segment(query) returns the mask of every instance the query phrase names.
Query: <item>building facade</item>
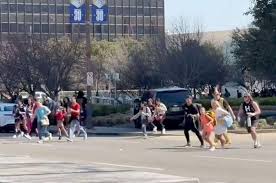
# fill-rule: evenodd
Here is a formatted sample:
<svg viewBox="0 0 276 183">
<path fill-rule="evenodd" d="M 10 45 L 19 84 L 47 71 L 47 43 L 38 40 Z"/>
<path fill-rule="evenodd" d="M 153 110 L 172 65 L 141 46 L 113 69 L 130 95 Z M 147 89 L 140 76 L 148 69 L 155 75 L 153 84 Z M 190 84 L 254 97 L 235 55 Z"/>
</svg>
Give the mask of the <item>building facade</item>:
<svg viewBox="0 0 276 183">
<path fill-rule="evenodd" d="M 27 36 L 33 36 L 42 39 L 48 39 L 54 37 L 70 36 L 73 39 L 84 39 L 86 30 L 84 24 L 71 24 L 69 19 L 69 0 L 0 0 L 0 40 L 4 41 L 9 38 L 10 35 Z M 164 34 L 164 27 L 165 23 L 164 18 L 164 0 L 106 0 L 109 12 L 108 21 L 106 24 L 91 24 L 91 36 L 96 39 L 102 39 L 111 40 L 122 37 L 131 37 L 137 39 L 147 36 L 152 36 L 160 34 Z"/>
</svg>

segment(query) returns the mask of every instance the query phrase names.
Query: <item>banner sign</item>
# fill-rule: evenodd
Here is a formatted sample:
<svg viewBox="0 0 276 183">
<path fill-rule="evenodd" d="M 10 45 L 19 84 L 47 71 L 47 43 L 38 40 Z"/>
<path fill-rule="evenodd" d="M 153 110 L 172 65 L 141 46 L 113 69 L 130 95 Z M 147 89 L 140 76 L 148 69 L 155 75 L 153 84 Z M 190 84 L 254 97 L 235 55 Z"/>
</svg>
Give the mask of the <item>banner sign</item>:
<svg viewBox="0 0 276 183">
<path fill-rule="evenodd" d="M 86 10 L 85 1 L 86 0 L 70 0 L 69 13 L 70 11 L 70 23 L 85 23 Z"/>
<path fill-rule="evenodd" d="M 108 20 L 108 8 L 106 0 L 93 0 L 92 9 L 92 21 L 93 23 L 97 23 L 102 24 L 107 22 Z"/>
</svg>

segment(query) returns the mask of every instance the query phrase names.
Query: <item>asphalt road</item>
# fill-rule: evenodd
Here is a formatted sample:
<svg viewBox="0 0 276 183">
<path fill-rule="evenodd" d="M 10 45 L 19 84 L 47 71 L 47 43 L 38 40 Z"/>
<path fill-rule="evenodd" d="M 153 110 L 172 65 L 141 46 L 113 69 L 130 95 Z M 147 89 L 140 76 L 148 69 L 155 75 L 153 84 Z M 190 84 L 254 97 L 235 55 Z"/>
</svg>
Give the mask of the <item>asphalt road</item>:
<svg viewBox="0 0 276 183">
<path fill-rule="evenodd" d="M 198 179 L 202 183 L 275 183 L 276 177 L 276 134 L 261 134 L 260 138 L 263 146 L 261 149 L 254 149 L 249 135 L 232 135 L 233 143 L 228 149 L 218 149 L 214 152 L 198 148 L 199 144 L 193 135 L 192 140 L 194 147 L 190 148 L 184 147 L 185 142 L 184 137 L 175 137 L 171 136 L 161 137 L 150 137 L 146 140 L 141 137 L 91 137 L 85 142 L 79 137 L 75 142 L 71 143 L 63 141 L 60 142 L 55 139 L 51 142 L 42 144 L 37 144 L 35 140 L 29 141 L 25 139 L 11 139 L 9 136 L 1 135 L 0 140 L 0 182 L 99 182 L 144 182 L 150 182 L 154 183 L 163 182 L 197 182 Z"/>
</svg>

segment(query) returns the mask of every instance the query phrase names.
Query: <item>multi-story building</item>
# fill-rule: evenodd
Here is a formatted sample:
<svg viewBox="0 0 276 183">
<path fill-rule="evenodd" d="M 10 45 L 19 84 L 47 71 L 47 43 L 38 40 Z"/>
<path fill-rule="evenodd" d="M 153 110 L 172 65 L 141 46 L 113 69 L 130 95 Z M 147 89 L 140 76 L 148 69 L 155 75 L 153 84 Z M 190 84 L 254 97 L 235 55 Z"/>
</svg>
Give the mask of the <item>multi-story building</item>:
<svg viewBox="0 0 276 183">
<path fill-rule="evenodd" d="M 51 37 L 71 36 L 74 39 L 81 39 L 85 37 L 85 24 L 71 24 L 69 19 L 69 0 L 0 0 L 0 40 L 5 41 L 10 35 L 27 36 L 33 36 L 42 39 L 47 39 Z M 108 5 L 109 13 L 107 24 L 91 24 L 91 36 L 97 39 L 104 39 L 111 40 L 122 37 L 132 37 L 136 39 L 146 36 L 151 36 L 165 33 L 164 32 L 164 0 L 106 0 Z"/>
</svg>

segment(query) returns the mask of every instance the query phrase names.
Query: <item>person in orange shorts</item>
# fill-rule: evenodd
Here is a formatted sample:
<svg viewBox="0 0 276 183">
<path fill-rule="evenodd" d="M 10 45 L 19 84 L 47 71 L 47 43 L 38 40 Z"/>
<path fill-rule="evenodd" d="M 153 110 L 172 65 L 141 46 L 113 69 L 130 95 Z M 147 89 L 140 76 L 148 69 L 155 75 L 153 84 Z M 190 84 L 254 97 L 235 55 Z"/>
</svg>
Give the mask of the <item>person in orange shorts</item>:
<svg viewBox="0 0 276 183">
<path fill-rule="evenodd" d="M 215 140 L 211 139 L 213 134 L 214 128 L 213 123 L 214 125 L 214 121 L 209 115 L 208 116 L 204 107 L 201 107 L 200 110 L 200 123 L 203 130 L 203 135 L 202 133 L 203 138 L 210 146 L 209 150 L 212 151 L 216 150 L 215 149 L 215 146 L 214 141 Z"/>
</svg>

